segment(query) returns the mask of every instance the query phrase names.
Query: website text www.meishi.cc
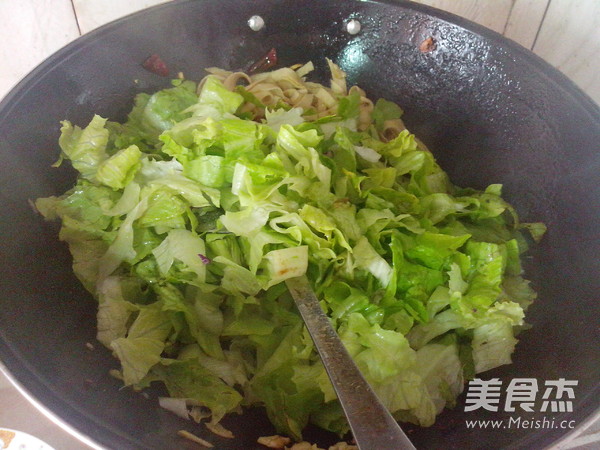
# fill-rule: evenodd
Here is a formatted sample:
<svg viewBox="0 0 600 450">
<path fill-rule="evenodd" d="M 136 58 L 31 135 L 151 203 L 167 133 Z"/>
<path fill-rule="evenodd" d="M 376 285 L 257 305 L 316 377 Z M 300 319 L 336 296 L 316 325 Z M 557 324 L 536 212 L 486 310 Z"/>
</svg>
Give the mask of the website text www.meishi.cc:
<svg viewBox="0 0 600 450">
<path fill-rule="evenodd" d="M 475 428 L 484 429 L 575 429 L 575 420 L 570 420 L 544 417 L 542 418 L 535 418 L 511 417 L 507 419 L 501 419 L 495 420 L 491 419 L 481 420 L 465 420 L 466 427 L 471 429 Z"/>
<path fill-rule="evenodd" d="M 506 419 L 474 419 L 465 421 L 466 428 L 493 429 L 560 429 L 567 430 L 575 428 L 575 421 L 570 418 L 573 411 L 573 401 L 575 397 L 575 388 L 578 384 L 578 380 L 569 380 L 562 378 L 555 380 L 545 380 L 542 385 L 536 378 L 515 378 L 510 381 L 502 395 L 503 382 L 498 377 L 488 380 L 476 379 L 469 381 L 464 412 L 473 412 L 479 410 L 494 412 L 500 411 L 518 413 L 522 414 Z M 522 413 L 551 413 L 548 415 L 532 417 Z"/>
</svg>

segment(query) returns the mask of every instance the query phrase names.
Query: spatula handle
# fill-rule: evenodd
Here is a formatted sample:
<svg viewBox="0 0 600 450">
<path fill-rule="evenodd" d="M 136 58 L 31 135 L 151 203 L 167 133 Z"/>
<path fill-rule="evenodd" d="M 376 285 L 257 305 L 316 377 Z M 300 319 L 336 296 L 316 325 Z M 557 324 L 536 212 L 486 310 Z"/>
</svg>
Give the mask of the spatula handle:
<svg viewBox="0 0 600 450">
<path fill-rule="evenodd" d="M 357 444 L 360 450 L 395 450 L 415 448 L 398 424 L 378 398 L 353 361 L 320 305 L 306 276 L 286 280 L 286 284 L 297 305 L 299 311 L 313 340 L 341 404 Z"/>
</svg>

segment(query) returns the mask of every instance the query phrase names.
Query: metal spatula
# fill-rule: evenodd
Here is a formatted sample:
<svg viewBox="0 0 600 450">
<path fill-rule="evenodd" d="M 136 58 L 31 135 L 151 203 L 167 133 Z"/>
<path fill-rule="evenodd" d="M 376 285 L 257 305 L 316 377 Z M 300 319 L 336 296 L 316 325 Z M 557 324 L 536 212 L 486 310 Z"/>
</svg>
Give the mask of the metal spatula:
<svg viewBox="0 0 600 450">
<path fill-rule="evenodd" d="M 345 414 L 355 439 L 356 443 L 360 450 L 385 450 L 416 449 L 395 420 L 379 400 L 354 363 L 323 311 L 306 276 L 289 279 L 285 282 L 295 302 L 319 353 Z"/>
</svg>

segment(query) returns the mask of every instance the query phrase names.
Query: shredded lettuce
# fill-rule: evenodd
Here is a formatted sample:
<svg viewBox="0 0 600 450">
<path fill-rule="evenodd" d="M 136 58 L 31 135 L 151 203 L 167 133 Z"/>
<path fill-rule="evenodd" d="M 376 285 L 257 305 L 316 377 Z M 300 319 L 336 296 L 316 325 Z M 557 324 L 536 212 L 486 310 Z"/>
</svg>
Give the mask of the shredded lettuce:
<svg viewBox="0 0 600 450">
<path fill-rule="evenodd" d="M 321 87 L 318 96 L 329 108 L 321 118 L 289 103 L 270 108 L 244 87 L 227 87 L 217 75 L 208 75 L 198 93 L 195 84 L 186 80 L 154 94 L 139 94 L 125 124 L 119 124 L 97 116 L 83 129 L 64 120 L 60 136 L 61 160 L 69 160 L 80 175 L 75 186 L 62 196 L 37 199 L 36 207 L 48 220 L 61 219 L 60 239 L 68 244 L 73 256 L 73 270 L 83 284 L 98 300 L 98 339 L 120 360 L 123 383 L 136 389 L 163 382 L 183 417 L 188 417 L 188 406 L 207 409 L 213 429 L 226 414 L 250 405 L 263 405 L 277 430 L 298 440 L 308 422 L 341 434 L 349 429 L 329 380 L 283 281 L 306 273 L 351 356 L 395 418 L 429 427 L 444 408 L 453 406 L 466 380 L 478 373 L 509 363 L 524 321 L 524 312 L 537 295 L 523 276 L 520 258 L 527 245 L 519 230 L 526 229 L 538 241 L 546 228 L 540 223 L 520 224 L 513 208 L 501 197 L 501 185 L 493 184 L 483 191 L 454 186 L 429 151 L 406 129 L 382 136 L 386 124 L 397 123 L 403 111 L 394 103 L 381 99 L 367 112 L 359 90 L 346 91 L 345 75 L 330 61 L 334 77 L 331 88 Z M 290 69 L 280 70 L 286 89 L 298 88 L 298 79 Z M 249 108 L 266 108 L 262 119 L 250 120 Z"/>
</svg>

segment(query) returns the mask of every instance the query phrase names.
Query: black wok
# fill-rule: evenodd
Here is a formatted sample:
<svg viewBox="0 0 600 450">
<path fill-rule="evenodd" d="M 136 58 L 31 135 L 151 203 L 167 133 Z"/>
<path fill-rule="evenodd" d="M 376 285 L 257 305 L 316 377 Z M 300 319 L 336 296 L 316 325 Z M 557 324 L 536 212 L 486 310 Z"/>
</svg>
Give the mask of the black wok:
<svg viewBox="0 0 600 450">
<path fill-rule="evenodd" d="M 182 70 L 189 79 L 200 79 L 204 67 L 245 68 L 272 47 L 277 48 L 281 65 L 314 60 L 321 82 L 326 80 L 324 57 L 332 58 L 372 97 L 385 97 L 403 105 L 407 125 L 429 146 L 457 184 L 481 188 L 491 183 L 504 183 L 505 194 L 525 220 L 544 221 L 550 230 L 542 243 L 531 251 L 526 270 L 540 295 L 528 315 L 533 328 L 521 334 L 513 364 L 482 375 L 483 380 L 498 376 L 506 385 L 514 378 L 535 378 L 540 382 L 562 378 L 578 381 L 572 413 L 464 412 L 464 397 L 455 409 L 444 412 L 431 429 L 409 428 L 417 448 L 542 448 L 564 437 L 571 429 L 467 429 L 464 420 L 555 417 L 582 426 L 595 414 L 600 403 L 599 297 L 600 287 L 600 113 L 598 107 L 562 75 L 534 55 L 497 34 L 455 16 L 407 2 L 388 2 L 281 0 L 213 0 L 169 3 L 120 20 L 86 35 L 55 54 L 24 79 L 0 104 L 0 267 L 0 359 L 17 382 L 51 412 L 97 444 L 109 448 L 185 448 L 186 444 L 174 434 L 182 427 L 208 438 L 221 449 L 257 448 L 256 437 L 275 431 L 259 409 L 224 421 L 237 436 L 234 442 L 208 435 L 204 427 L 185 422 L 159 408 L 152 390 L 147 398 L 124 388 L 106 373 L 118 363 L 98 344 L 93 352 L 85 344 L 95 342 L 95 303 L 71 273 L 68 249 L 56 239 L 57 227 L 44 222 L 29 206 L 28 200 L 64 192 L 75 179 L 69 168 L 50 169 L 57 156 L 58 122 L 65 118 L 84 126 L 94 113 L 113 119 L 123 119 L 135 93 L 165 87 L 169 81 L 143 69 L 140 64 L 152 53 L 160 54 L 174 74 Z M 325 433 L 310 429 L 305 438 L 324 446 L 337 440 Z M 343 25 L 352 17 L 362 22 L 362 33 L 350 37 Z M 245 22 L 256 13 L 266 21 L 265 29 L 254 33 Z M 419 51 L 420 42 L 431 36 L 436 42 L 434 51 Z"/>
</svg>

